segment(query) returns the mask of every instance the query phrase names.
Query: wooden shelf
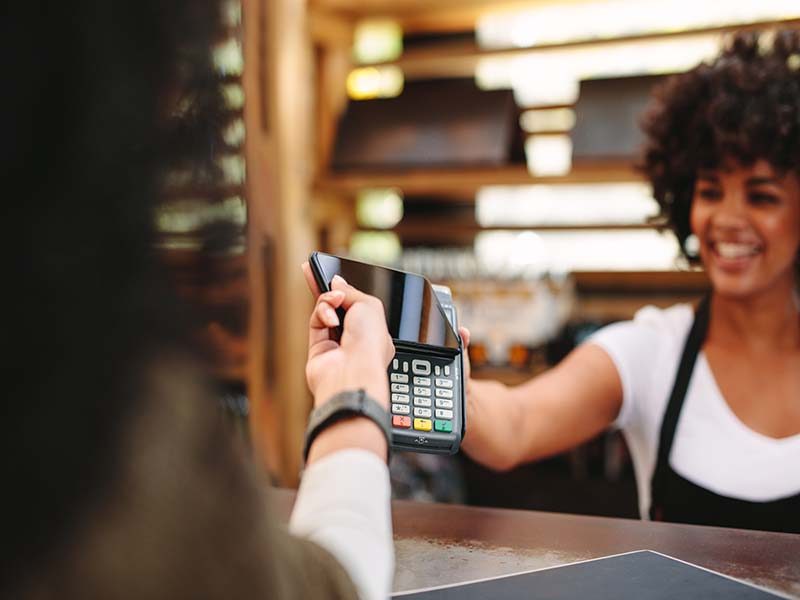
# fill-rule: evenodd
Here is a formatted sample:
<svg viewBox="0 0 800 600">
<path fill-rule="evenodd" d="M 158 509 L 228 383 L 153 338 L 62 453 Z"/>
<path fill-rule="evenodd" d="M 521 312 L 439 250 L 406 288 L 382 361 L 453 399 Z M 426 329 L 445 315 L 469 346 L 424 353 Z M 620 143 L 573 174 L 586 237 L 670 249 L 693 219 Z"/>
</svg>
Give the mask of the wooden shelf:
<svg viewBox="0 0 800 600">
<path fill-rule="evenodd" d="M 709 289 L 709 282 L 706 274 L 701 270 L 668 270 L 664 271 L 574 271 L 569 275 L 575 284 L 577 294 L 610 295 L 614 294 L 621 295 L 687 294 L 702 293 Z M 454 296 L 460 294 L 475 294 L 487 289 L 486 281 L 481 280 L 444 280 L 440 282 L 452 287 Z M 524 282 L 511 281 L 497 284 L 492 290 L 494 294 L 499 289 L 512 290 L 517 286 L 527 287 Z"/>
<path fill-rule="evenodd" d="M 640 308 L 649 305 L 665 308 L 678 303 L 693 303 L 709 290 L 709 283 L 706 275 L 702 270 L 685 271 L 639 272 L 576 272 L 572 274 L 576 288 L 576 305 L 574 309 L 575 319 L 603 322 L 631 319 Z"/>
<path fill-rule="evenodd" d="M 521 384 L 526 382 L 538 374 L 546 370 L 547 365 L 541 364 L 537 364 L 526 368 L 516 368 L 508 366 L 499 366 L 487 365 L 476 367 L 471 371 L 475 379 L 482 380 L 491 380 L 498 381 L 506 385 L 513 386 Z"/>
<path fill-rule="evenodd" d="M 575 286 L 575 301 L 568 321 L 574 323 L 593 322 L 603 324 L 632 318 L 639 309 L 648 305 L 666 308 L 678 303 L 694 303 L 708 291 L 709 287 L 706 275 L 701 271 L 637 271 L 633 272 L 601 271 L 588 272 L 576 271 L 569 275 Z M 452 280 L 442 279 L 436 282 L 450 286 L 457 306 L 461 301 L 474 302 L 483 296 L 502 297 L 530 294 L 530 283 L 522 280 L 490 280 L 477 278 Z M 565 284 L 557 283 L 559 287 Z"/>
<path fill-rule="evenodd" d="M 436 33 L 472 31 L 479 17 L 489 11 L 519 10 L 542 3 L 540 1 L 522 0 L 437 0 L 433 3 L 429 0 L 309 0 L 309 8 L 313 13 L 332 14 L 352 20 L 356 20 L 367 17 L 383 17 L 392 19 L 399 23 L 405 33 L 434 32 Z"/>
<path fill-rule="evenodd" d="M 594 322 L 600 324 L 632 319 L 638 310 L 649 305 L 664 308 L 680 303 L 695 303 L 708 289 L 707 277 L 701 271 L 661 271 L 657 272 L 575 272 L 570 276 L 576 281 L 576 296 L 570 318 L 571 323 Z M 505 366 L 484 365 L 473 369 L 476 378 L 496 379 L 512 386 L 526 380 L 543 369 L 543 363 L 535 354 L 531 365 L 522 369 Z M 451 283 L 458 305 L 458 283 Z M 470 323 L 464 323 L 468 328 Z"/>
<path fill-rule="evenodd" d="M 612 293 L 619 294 L 642 293 L 677 293 L 681 292 L 692 293 L 701 293 L 707 290 L 709 286 L 707 275 L 702 270 L 687 270 L 683 271 L 638 271 L 576 272 L 572 273 L 577 293 Z"/>
<path fill-rule="evenodd" d="M 494 231 L 532 231 L 536 232 L 555 231 L 615 231 L 648 230 L 657 229 L 659 226 L 648 224 L 618 224 L 529 226 L 519 225 L 483 227 L 476 223 L 468 224 L 455 222 L 451 223 L 438 219 L 425 222 L 401 223 L 389 230 L 365 229 L 358 229 L 363 232 L 379 232 L 392 231 L 400 237 L 405 245 L 416 242 L 428 242 L 435 241 L 440 244 L 460 246 L 472 244 L 476 235 L 480 233 Z"/>
<path fill-rule="evenodd" d="M 645 306 L 655 306 L 661 308 L 667 308 L 679 303 L 694 303 L 702 296 L 702 292 L 688 293 L 668 293 L 639 294 L 616 294 L 602 295 L 588 294 L 578 295 L 573 314 L 572 321 L 593 321 L 601 323 L 606 323 L 632 319 L 638 310 Z"/>
<path fill-rule="evenodd" d="M 766 29 L 778 26 L 789 27 L 800 27 L 800 19 L 789 19 L 784 21 L 767 20 L 744 25 L 708 27 L 682 31 L 674 31 L 634 34 L 610 38 L 590 38 L 558 43 L 549 43 L 531 47 L 503 49 L 483 49 L 473 42 L 445 42 L 438 45 L 432 44 L 423 47 L 410 49 L 395 61 L 373 65 L 378 67 L 391 65 L 401 68 L 406 79 L 412 79 L 446 77 L 472 77 L 479 61 L 487 58 L 498 59 L 509 59 L 527 56 L 536 53 L 573 48 L 606 46 L 674 38 L 689 38 L 752 29 Z"/>
<path fill-rule="evenodd" d="M 479 188 L 492 185 L 510 185 L 549 184 L 628 182 L 643 181 L 642 176 L 635 171 L 629 162 L 619 161 L 596 162 L 590 163 L 575 163 L 571 173 L 563 176 L 533 177 L 524 165 L 488 167 L 413 169 L 400 169 L 389 171 L 371 171 L 331 173 L 325 175 L 315 183 L 318 190 L 336 193 L 353 193 L 366 188 L 398 188 L 409 194 L 451 195 L 456 194 L 471 195 Z"/>
</svg>

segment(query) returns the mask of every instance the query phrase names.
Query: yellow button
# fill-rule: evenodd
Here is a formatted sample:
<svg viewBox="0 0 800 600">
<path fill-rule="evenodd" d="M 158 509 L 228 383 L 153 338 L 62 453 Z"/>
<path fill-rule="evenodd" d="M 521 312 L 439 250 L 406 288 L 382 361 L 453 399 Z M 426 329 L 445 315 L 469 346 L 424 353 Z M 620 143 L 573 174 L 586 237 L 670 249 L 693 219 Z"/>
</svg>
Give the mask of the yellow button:
<svg viewBox="0 0 800 600">
<path fill-rule="evenodd" d="M 432 431 L 432 420 L 427 419 L 414 418 L 414 429 L 422 431 Z"/>
</svg>

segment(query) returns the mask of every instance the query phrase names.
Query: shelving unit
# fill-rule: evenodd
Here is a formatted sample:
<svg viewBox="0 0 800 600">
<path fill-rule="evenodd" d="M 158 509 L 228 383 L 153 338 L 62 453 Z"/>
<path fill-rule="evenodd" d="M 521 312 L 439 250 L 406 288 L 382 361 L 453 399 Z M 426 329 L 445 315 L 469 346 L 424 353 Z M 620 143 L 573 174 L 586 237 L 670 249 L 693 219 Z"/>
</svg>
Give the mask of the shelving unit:
<svg viewBox="0 0 800 600">
<path fill-rule="evenodd" d="M 474 203 L 476 192 L 485 186 L 507 186 L 618 183 L 634 183 L 644 181 L 631 159 L 574 160 L 570 172 L 560 176 L 534 177 L 525 164 L 452 168 L 332 171 L 324 161 L 317 164 L 313 188 L 313 208 L 320 240 L 328 244 L 327 250 L 343 251 L 353 231 L 380 231 L 359 228 L 355 220 L 355 199 L 361 190 L 376 188 L 394 188 L 401 192 L 409 205 L 434 197 L 440 206 L 451 202 L 462 206 Z M 398 59 L 369 66 L 400 68 L 407 80 L 425 78 L 473 77 L 479 61 L 489 58 L 516 58 L 572 48 L 599 48 L 610 45 L 721 34 L 736 28 L 727 26 L 620 36 L 607 39 L 578 39 L 563 43 L 542 44 L 535 47 L 495 50 L 481 49 L 472 41 L 446 39 L 418 44 L 407 49 Z M 318 21 L 336 19 L 351 24 L 350 32 L 359 18 L 392 18 L 409 34 L 474 30 L 479 15 L 489 10 L 509 10 L 541 5 L 532 1 L 501 2 L 448 0 L 432 4 L 411 0 L 367 0 L 363 2 L 344 0 L 316 0 L 309 6 Z M 605 291 L 584 283 L 593 276 L 580 274 L 578 315 L 610 320 L 632 316 L 635 306 L 648 301 L 661 305 L 697 298 L 703 284 L 696 284 L 696 274 L 675 272 L 659 274 L 626 274 L 621 277 L 649 282 L 650 290 L 633 290 L 612 274 L 604 274 L 610 288 Z M 618 231 L 649 230 L 662 226 L 662 222 L 606 223 L 596 225 L 531 227 L 524 225 L 482 227 L 473 220 L 453 216 L 450 220 L 433 217 L 405 218 L 392 229 L 403 243 L 463 246 L 470 244 L 477 234 L 486 231 Z M 327 38 L 318 61 L 318 80 L 326 83 L 318 89 L 318 106 L 338 109 L 324 114 L 326 138 L 320 141 L 327 147 L 320 156 L 330 156 L 337 118 L 346 104 L 343 79 L 338 86 L 331 84 L 335 76 L 343 77 L 342 56 L 349 55 L 349 48 L 333 45 Z M 751 28 L 774 26 L 776 21 L 763 21 L 745 26 Z M 332 54 L 339 57 L 335 70 L 330 67 Z M 800 25 L 800 19 L 786 22 L 791 25 Z M 349 37 L 340 35 L 338 39 L 349 41 Z"/>
</svg>

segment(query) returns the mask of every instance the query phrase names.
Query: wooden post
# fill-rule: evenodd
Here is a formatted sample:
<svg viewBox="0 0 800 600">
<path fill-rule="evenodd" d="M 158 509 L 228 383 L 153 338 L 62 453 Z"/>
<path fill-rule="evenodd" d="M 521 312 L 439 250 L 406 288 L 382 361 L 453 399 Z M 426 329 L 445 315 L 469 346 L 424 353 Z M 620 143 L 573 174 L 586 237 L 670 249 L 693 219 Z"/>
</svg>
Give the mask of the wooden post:
<svg viewBox="0 0 800 600">
<path fill-rule="evenodd" d="M 251 291 L 251 327 L 248 389 L 251 405 L 251 432 L 256 448 L 279 483 L 292 486 L 297 484 L 301 460 L 302 435 L 310 405 L 304 374 L 307 345 L 307 322 L 313 301 L 302 276 L 300 265 L 314 247 L 312 224 L 310 219 L 311 181 L 315 154 L 311 134 L 313 81 L 313 67 L 304 0 L 243 0 L 247 142 L 248 204 L 249 211 L 248 244 Z"/>
</svg>

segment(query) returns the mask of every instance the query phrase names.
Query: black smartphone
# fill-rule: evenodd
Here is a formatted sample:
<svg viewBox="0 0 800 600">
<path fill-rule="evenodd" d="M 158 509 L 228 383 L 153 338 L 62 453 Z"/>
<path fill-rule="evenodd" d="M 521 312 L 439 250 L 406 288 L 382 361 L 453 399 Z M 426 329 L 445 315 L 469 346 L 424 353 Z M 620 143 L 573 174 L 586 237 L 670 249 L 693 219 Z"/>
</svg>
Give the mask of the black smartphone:
<svg viewBox="0 0 800 600">
<path fill-rule="evenodd" d="M 439 291 L 423 276 L 319 252 L 310 254 L 309 263 L 320 291 L 329 291 L 331 280 L 338 274 L 359 290 L 380 299 L 384 306 L 388 330 L 394 342 L 396 353 L 388 369 L 392 416 L 393 448 L 427 452 L 453 454 L 457 452 L 465 431 L 463 364 L 463 347 L 455 325 L 455 311 L 449 291 L 442 287 Z M 345 314 L 340 312 L 340 322 L 344 322 Z"/>
</svg>

